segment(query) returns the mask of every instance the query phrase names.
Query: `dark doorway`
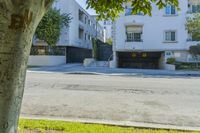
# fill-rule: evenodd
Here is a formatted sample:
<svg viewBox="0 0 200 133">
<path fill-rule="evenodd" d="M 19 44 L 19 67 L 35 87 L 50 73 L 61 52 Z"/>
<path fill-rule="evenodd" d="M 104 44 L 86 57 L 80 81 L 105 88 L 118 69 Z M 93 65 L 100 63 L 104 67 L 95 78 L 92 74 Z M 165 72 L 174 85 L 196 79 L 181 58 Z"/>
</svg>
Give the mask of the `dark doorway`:
<svg viewBox="0 0 200 133">
<path fill-rule="evenodd" d="M 84 59 L 87 58 L 92 58 L 92 51 L 91 49 L 87 49 L 74 47 L 67 47 L 66 50 L 66 62 L 69 63 L 83 63 Z"/>
<path fill-rule="evenodd" d="M 159 69 L 159 61 L 161 57 L 162 52 L 118 52 L 119 65 L 118 63 L 119 68 L 128 68 L 149 69 Z"/>
</svg>

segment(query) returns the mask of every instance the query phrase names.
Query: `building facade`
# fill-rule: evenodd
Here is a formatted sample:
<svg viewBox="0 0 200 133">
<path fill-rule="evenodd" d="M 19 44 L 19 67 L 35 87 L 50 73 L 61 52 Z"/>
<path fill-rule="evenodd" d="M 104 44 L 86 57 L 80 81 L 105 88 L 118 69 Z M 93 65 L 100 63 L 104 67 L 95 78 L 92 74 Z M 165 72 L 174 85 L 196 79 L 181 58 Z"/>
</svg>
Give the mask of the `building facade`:
<svg viewBox="0 0 200 133">
<path fill-rule="evenodd" d="M 91 49 L 92 47 L 91 39 L 93 38 L 97 38 L 101 40 L 103 40 L 103 27 L 101 27 L 99 23 L 89 14 L 74 0 L 59 0 L 54 3 L 54 7 L 58 9 L 60 9 L 61 13 L 70 13 L 70 14 L 72 18 L 70 25 L 69 23 L 69 28 L 63 29 L 62 32 L 58 45 L 62 45 L 73 46 L 81 48 L 84 48 Z"/>
<path fill-rule="evenodd" d="M 125 11 L 113 24 L 113 52 L 114 50 L 113 56 L 114 58 L 112 63 L 112 67 L 129 68 L 159 69 L 168 69 L 167 63 L 168 58 L 176 58 L 177 61 L 183 62 L 187 62 L 194 61 L 188 51 L 191 45 L 195 45 L 199 42 L 192 41 L 192 40 L 185 27 L 186 19 L 187 17 L 198 10 L 199 1 L 195 1 L 179 0 L 179 6 L 181 10 L 177 10 L 174 6 L 168 5 L 164 9 L 160 10 L 153 4 L 152 16 L 144 15 L 141 13 L 134 15 L 131 14 L 131 5 L 127 4 L 125 5 L 126 7 Z"/>
<path fill-rule="evenodd" d="M 54 5 L 53 3 L 53 8 L 59 9 L 61 13 L 66 13 L 66 14 L 70 13 L 70 16 L 72 19 L 69 25 L 69 27 L 64 27 L 61 32 L 60 38 L 56 45 L 62 47 L 66 47 L 66 61 L 67 63 L 78 62 L 83 62 L 84 58 L 91 58 L 92 56 L 92 50 L 91 52 L 92 46 L 92 38 L 97 38 L 102 41 L 104 40 L 103 28 L 95 19 L 74 0 L 58 0 L 60 1 L 55 1 Z M 35 44 L 37 45 L 37 41 L 35 41 L 36 43 Z"/>
</svg>

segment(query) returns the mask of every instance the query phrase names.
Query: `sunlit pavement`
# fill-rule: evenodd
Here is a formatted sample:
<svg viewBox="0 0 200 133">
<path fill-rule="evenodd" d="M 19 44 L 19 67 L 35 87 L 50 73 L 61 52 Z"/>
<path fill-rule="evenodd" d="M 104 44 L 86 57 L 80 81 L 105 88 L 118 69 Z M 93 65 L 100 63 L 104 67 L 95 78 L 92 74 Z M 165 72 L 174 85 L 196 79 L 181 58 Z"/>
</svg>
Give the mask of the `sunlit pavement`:
<svg viewBox="0 0 200 133">
<path fill-rule="evenodd" d="M 28 69 L 29 72 L 44 73 L 51 73 L 58 72 L 56 73 L 74 74 L 87 74 L 106 75 L 115 75 L 134 76 L 155 76 L 160 77 L 164 76 L 164 77 L 168 76 L 183 77 L 200 77 L 200 71 L 177 71 L 163 70 L 159 70 L 141 69 L 121 69 L 117 68 L 99 67 L 85 67 L 81 65 L 83 64 L 65 64 L 67 65 L 63 65 L 51 67 L 40 67 L 32 68 Z"/>
<path fill-rule="evenodd" d="M 200 125 L 200 78 L 161 78 L 125 76 L 92 75 L 78 75 L 59 73 L 42 73 L 28 72 L 27 76 L 25 92 L 22 109 L 22 116 L 29 117 L 46 118 L 87 121 L 92 120 L 98 122 L 120 122 L 125 123 L 128 125 L 133 125 L 138 123 L 142 123 L 165 126 L 186 127 L 197 129 Z"/>
</svg>

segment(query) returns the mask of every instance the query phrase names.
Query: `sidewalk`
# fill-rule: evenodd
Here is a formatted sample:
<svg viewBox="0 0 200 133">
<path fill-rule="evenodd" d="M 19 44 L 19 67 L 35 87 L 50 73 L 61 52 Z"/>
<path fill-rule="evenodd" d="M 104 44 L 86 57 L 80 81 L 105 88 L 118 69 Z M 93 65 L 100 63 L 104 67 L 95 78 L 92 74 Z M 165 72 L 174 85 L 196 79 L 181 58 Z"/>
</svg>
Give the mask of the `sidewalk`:
<svg viewBox="0 0 200 133">
<path fill-rule="evenodd" d="M 116 68 L 98 67 L 85 67 L 81 65 L 83 64 L 68 64 L 64 65 L 49 67 L 43 67 L 29 68 L 28 71 L 29 72 L 49 73 L 54 72 L 59 72 L 69 74 L 91 74 L 104 75 L 108 75 L 125 76 L 163 76 L 188 77 L 200 77 L 200 71 L 180 71 L 160 70 L 139 69 L 128 69 Z"/>
</svg>

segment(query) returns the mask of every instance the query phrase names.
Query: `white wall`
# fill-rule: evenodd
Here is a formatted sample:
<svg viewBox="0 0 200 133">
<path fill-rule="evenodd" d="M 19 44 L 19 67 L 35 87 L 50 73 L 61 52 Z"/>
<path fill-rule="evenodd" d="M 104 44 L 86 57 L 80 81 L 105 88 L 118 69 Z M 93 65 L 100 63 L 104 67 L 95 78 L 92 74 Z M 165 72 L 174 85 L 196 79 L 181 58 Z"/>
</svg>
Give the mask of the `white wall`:
<svg viewBox="0 0 200 133">
<path fill-rule="evenodd" d="M 40 55 L 42 56 L 36 55 L 38 56 L 29 56 L 29 58 L 28 65 L 31 66 L 54 66 L 59 65 L 66 64 L 66 57 L 64 56 L 50 56 Z"/>
</svg>

